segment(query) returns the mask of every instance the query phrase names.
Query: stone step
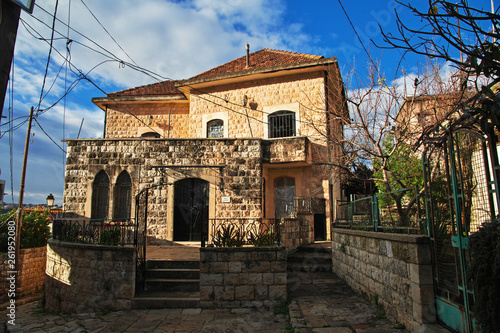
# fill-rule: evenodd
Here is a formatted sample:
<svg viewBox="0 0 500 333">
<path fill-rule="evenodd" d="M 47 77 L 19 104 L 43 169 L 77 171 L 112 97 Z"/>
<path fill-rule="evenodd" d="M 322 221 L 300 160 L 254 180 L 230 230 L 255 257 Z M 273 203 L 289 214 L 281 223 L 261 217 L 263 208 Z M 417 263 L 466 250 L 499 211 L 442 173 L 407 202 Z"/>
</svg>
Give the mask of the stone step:
<svg viewBox="0 0 500 333">
<path fill-rule="evenodd" d="M 180 291 L 181 292 L 199 292 L 199 279 L 172 279 L 156 278 L 154 279 L 150 278 L 146 278 L 145 283 L 145 291 L 150 292 Z"/>
<path fill-rule="evenodd" d="M 309 264 L 288 264 L 287 269 L 288 272 L 331 272 L 332 270 L 332 266 L 330 263 L 329 265 L 321 264 L 307 263 Z"/>
<path fill-rule="evenodd" d="M 301 246 L 299 247 L 297 252 L 303 252 L 322 253 L 326 253 L 331 255 L 332 252 L 331 243 L 327 245 L 319 245 Z"/>
<path fill-rule="evenodd" d="M 146 270 L 151 269 L 199 269 L 199 261 L 191 261 L 169 260 L 147 260 L 146 263 Z"/>
<path fill-rule="evenodd" d="M 309 253 L 296 252 L 291 254 L 290 254 L 287 259 L 288 264 L 289 263 L 294 263 L 311 261 L 315 261 L 330 262 L 331 264 L 332 258 L 331 253 L 330 255 L 322 253 L 321 254 Z"/>
<path fill-rule="evenodd" d="M 308 246 L 302 246 L 288 256 L 287 261 L 287 272 L 332 272 L 332 259 L 331 248 L 326 246 L 330 245 L 321 243 Z"/>
<path fill-rule="evenodd" d="M 200 300 L 199 298 L 200 296 L 199 292 L 174 292 L 145 292 L 135 297 L 132 301 L 132 308 L 137 309 L 154 309 L 177 308 L 198 308 Z"/>
<path fill-rule="evenodd" d="M 157 268 L 152 269 L 146 269 L 146 279 L 168 279 L 195 280 L 199 280 L 200 274 L 199 269 L 183 269 L 179 268 L 177 269 Z"/>
</svg>

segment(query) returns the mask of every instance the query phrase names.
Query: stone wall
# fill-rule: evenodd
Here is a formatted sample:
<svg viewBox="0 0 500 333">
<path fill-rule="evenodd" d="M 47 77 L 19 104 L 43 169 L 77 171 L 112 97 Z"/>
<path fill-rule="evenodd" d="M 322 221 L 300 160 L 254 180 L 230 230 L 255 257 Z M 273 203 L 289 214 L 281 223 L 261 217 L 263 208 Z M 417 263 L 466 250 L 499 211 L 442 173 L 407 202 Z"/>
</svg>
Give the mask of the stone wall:
<svg viewBox="0 0 500 333">
<path fill-rule="evenodd" d="M 271 308 L 283 304 L 287 299 L 287 255 L 285 247 L 240 247 L 238 248 L 200 248 L 200 305 L 204 308 L 214 308 L 267 307 Z"/>
<path fill-rule="evenodd" d="M 148 131 L 155 130 L 165 137 L 176 138 L 184 138 L 191 137 L 189 130 L 190 117 L 189 116 L 189 103 L 187 100 L 167 103 L 136 104 L 133 107 L 129 105 L 121 108 L 118 106 L 113 109 L 108 108 L 106 114 L 106 119 L 105 138 L 136 138 L 141 136 L 141 129 L 150 127 Z"/>
<path fill-rule="evenodd" d="M 22 295 L 27 295 L 42 291 L 44 286 L 46 265 L 46 256 L 47 250 L 46 245 L 42 247 L 25 249 L 20 249 L 20 273 L 18 281 L 18 291 L 22 297 Z"/>
<path fill-rule="evenodd" d="M 338 229 L 333 229 L 332 238 L 333 271 L 350 285 L 356 291 L 366 296 L 384 309 L 388 318 L 403 324 L 412 332 L 425 332 L 425 324 L 436 323 L 430 243 L 428 237 L 417 235 L 402 235 Z"/>
<path fill-rule="evenodd" d="M 47 264 L 45 286 L 45 310 L 50 311 L 73 313 L 105 312 L 129 309 L 135 292 L 135 278 L 136 256 L 134 247 L 117 247 L 61 242 L 50 239 L 47 246 Z"/>
<path fill-rule="evenodd" d="M 20 267 L 20 273 L 17 278 L 16 287 L 17 296 L 29 295 L 43 290 L 45 279 L 46 255 L 46 246 L 42 247 L 26 249 L 21 249 L 19 259 Z M 0 255 L 0 304 L 8 300 L 9 283 L 6 279 L 8 276 L 7 272 L 11 270 L 8 264 L 8 258 L 6 253 Z"/>
<path fill-rule="evenodd" d="M 64 198 L 65 211 L 91 217 L 92 185 L 95 175 L 101 170 L 106 171 L 110 180 L 111 194 L 117 177 L 124 169 L 131 175 L 134 195 L 144 188 L 158 183 L 162 176 L 165 185 L 150 191 L 148 215 L 148 232 L 150 236 L 171 240 L 173 229 L 174 184 L 177 180 L 188 178 L 200 178 L 210 182 L 210 218 L 257 218 L 262 216 L 262 156 L 261 139 L 146 139 L 99 139 L 95 140 L 68 140 L 68 146 Z M 175 165 L 180 167 L 184 165 L 201 166 L 197 168 L 174 168 L 164 169 L 163 173 L 153 166 Z M 113 195 L 109 197 L 109 217 L 113 217 Z M 221 196 L 232 198 L 230 203 L 221 203 Z M 224 169 L 208 167 L 222 165 Z M 135 208 L 133 202 L 132 213 Z"/>
<path fill-rule="evenodd" d="M 281 245 L 286 247 L 289 252 L 304 244 L 309 244 L 314 242 L 314 232 L 313 223 L 304 216 L 302 218 L 292 219 L 285 219 L 280 225 Z"/>
</svg>

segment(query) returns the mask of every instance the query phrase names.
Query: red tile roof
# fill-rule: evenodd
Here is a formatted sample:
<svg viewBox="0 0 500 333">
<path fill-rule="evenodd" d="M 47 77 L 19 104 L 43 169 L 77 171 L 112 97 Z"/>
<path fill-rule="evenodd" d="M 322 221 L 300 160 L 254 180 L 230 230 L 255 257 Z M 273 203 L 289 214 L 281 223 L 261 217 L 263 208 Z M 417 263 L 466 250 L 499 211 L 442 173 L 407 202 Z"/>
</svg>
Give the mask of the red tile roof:
<svg viewBox="0 0 500 333">
<path fill-rule="evenodd" d="M 141 86 L 120 91 L 107 94 L 108 98 L 127 96 L 147 96 L 176 95 L 183 96 L 182 92 L 178 90 L 175 86 L 175 81 L 168 80 L 162 82 Z"/>
<path fill-rule="evenodd" d="M 274 50 L 266 48 L 250 54 L 249 59 L 250 66 L 246 68 L 246 55 L 197 75 L 189 79 L 208 78 L 228 74 L 235 74 L 247 71 L 252 71 L 258 69 L 262 69 L 270 67 L 296 64 L 318 60 L 323 58 L 323 56 L 311 55 L 285 51 Z"/>
<path fill-rule="evenodd" d="M 325 57 L 321 56 L 284 51 L 274 50 L 266 48 L 249 54 L 250 67 L 246 67 L 246 55 L 219 66 L 197 75 L 185 81 L 189 81 L 199 79 L 203 80 L 230 74 L 233 75 L 243 74 L 248 71 L 249 72 L 262 69 L 262 70 L 278 66 L 286 66 L 298 64 L 314 62 Z M 108 98 L 124 97 L 150 96 L 171 95 L 169 96 L 184 95 L 175 87 L 176 81 L 163 81 L 163 82 L 132 88 L 107 94 Z"/>
</svg>

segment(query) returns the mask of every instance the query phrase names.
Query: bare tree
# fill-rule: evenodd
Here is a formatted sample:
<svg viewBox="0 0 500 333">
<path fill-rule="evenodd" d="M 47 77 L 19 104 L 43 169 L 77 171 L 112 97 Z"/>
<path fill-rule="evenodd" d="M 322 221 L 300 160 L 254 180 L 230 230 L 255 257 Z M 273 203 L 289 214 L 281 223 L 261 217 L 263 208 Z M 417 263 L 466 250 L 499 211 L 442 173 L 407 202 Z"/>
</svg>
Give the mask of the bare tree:
<svg viewBox="0 0 500 333">
<path fill-rule="evenodd" d="M 498 42 L 499 32 L 500 15 L 495 12 L 470 6 L 467 0 L 461 0 L 457 3 L 443 0 L 428 0 L 426 4 L 420 8 L 410 3 L 398 2 L 420 19 L 420 24 L 416 27 L 407 25 L 407 21 L 396 13 L 397 19 L 397 32 L 388 32 L 381 29 L 386 45 L 377 45 L 383 48 L 393 48 L 445 61 L 454 65 L 461 74 L 460 89 L 466 91 L 472 78 L 475 90 L 478 94 L 474 100 L 475 104 L 471 109 L 471 113 L 492 122 L 500 130 L 500 110 L 498 106 L 497 86 L 495 86 L 500 80 L 500 46 Z"/>
<path fill-rule="evenodd" d="M 391 193 L 387 197 L 396 210 L 402 224 L 406 225 L 417 199 L 416 194 L 424 192 L 420 157 L 422 150 L 417 144 L 422 133 L 442 121 L 444 117 L 453 117 L 456 113 L 455 105 L 467 98 L 467 93 L 460 89 L 461 80 L 449 67 L 445 68 L 438 66 L 433 62 L 429 62 L 420 72 L 412 74 L 402 73 L 389 83 L 380 74 L 380 70 L 372 66 L 365 70 L 352 70 L 346 78 L 347 98 L 351 118 L 341 138 L 336 138 L 331 142 L 338 142 L 343 152 L 343 159 L 339 161 L 345 169 L 354 170 L 364 165 L 370 165 L 374 171 L 372 178 L 381 193 Z M 407 188 L 413 188 L 409 191 L 400 191 Z"/>
</svg>

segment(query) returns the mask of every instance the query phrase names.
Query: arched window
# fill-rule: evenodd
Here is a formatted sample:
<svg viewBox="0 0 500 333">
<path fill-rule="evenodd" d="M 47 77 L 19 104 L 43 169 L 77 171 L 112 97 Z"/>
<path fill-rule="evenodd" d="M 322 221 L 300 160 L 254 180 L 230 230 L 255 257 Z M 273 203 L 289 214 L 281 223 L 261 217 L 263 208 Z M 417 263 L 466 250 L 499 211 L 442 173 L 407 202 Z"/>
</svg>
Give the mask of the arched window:
<svg viewBox="0 0 500 333">
<path fill-rule="evenodd" d="M 131 215 L 132 186 L 132 182 L 130 176 L 127 171 L 122 171 L 118 177 L 115 185 L 114 196 L 114 219 L 118 221 L 125 221 L 130 219 Z"/>
<path fill-rule="evenodd" d="M 91 219 L 98 219 L 103 220 L 108 217 L 109 197 L 109 178 L 105 171 L 101 170 L 95 177 L 93 182 L 92 203 Z"/>
<path fill-rule="evenodd" d="M 271 138 L 290 137 L 296 135 L 295 120 L 295 113 L 291 111 L 278 111 L 273 113 L 268 116 L 268 137 Z"/>
<path fill-rule="evenodd" d="M 220 138 L 224 137 L 224 124 L 223 120 L 219 119 L 215 119 L 210 121 L 207 123 L 207 138 Z"/>
<path fill-rule="evenodd" d="M 275 180 L 275 218 L 291 217 L 295 210 L 295 179 L 290 177 L 281 177 L 276 179 Z"/>
<path fill-rule="evenodd" d="M 140 135 L 142 136 L 140 137 L 145 138 L 160 138 L 160 134 L 156 132 L 146 132 Z"/>
</svg>

